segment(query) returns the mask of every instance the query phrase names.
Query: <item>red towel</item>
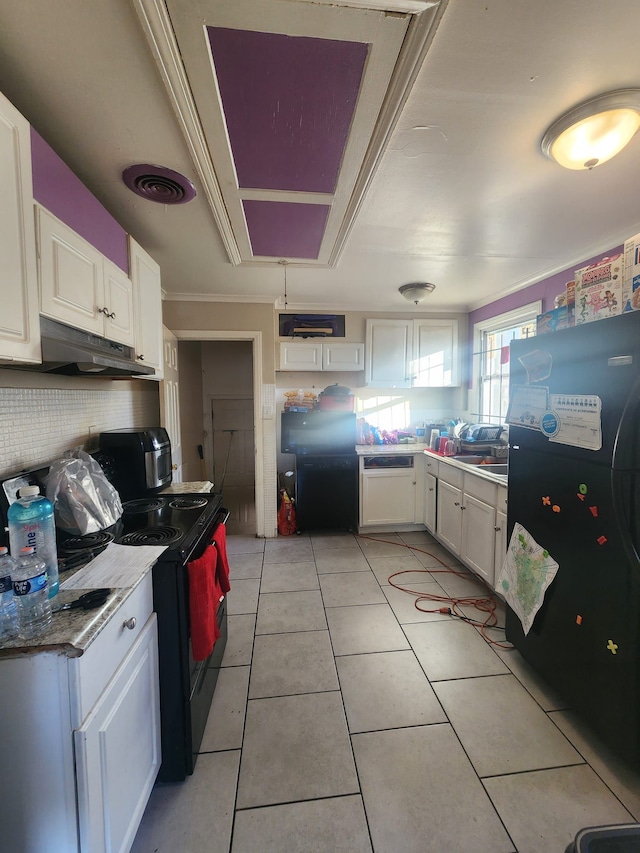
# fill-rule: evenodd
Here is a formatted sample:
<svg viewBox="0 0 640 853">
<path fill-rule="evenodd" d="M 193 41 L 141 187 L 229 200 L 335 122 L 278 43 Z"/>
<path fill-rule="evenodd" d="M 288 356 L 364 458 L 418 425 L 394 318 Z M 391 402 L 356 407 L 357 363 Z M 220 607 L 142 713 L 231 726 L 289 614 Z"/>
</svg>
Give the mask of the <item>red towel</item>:
<svg viewBox="0 0 640 853">
<path fill-rule="evenodd" d="M 218 551 L 218 558 L 216 568 L 216 576 L 221 592 L 225 594 L 230 591 L 229 568 L 226 547 L 226 526 L 223 524 L 219 524 L 214 533 L 212 540 Z"/>
<path fill-rule="evenodd" d="M 215 642 L 220 635 L 216 617 L 219 601 L 222 593 L 216 578 L 216 566 L 223 561 L 218 559 L 218 550 L 211 543 L 200 558 L 188 564 L 189 594 L 192 652 L 194 660 L 199 661 L 207 659 L 212 652 Z"/>
</svg>

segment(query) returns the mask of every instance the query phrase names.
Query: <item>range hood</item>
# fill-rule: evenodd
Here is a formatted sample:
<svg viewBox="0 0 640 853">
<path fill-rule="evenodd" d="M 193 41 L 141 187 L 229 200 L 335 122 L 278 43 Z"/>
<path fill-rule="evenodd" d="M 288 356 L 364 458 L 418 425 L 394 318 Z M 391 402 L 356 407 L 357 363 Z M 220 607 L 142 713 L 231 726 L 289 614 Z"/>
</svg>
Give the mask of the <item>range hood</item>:
<svg viewBox="0 0 640 853">
<path fill-rule="evenodd" d="M 66 375 L 106 377 L 126 377 L 155 375 L 155 370 L 136 360 L 133 348 L 63 324 L 45 317 L 40 317 L 42 356 L 42 364 L 15 366 L 35 371 Z"/>
</svg>

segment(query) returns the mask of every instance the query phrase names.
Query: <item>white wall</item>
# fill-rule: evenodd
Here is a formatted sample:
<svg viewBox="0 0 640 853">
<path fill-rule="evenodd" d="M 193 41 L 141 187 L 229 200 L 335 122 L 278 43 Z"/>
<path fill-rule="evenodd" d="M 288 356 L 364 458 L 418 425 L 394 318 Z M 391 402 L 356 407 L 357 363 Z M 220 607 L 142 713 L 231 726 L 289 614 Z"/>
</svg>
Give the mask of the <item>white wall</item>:
<svg viewBox="0 0 640 853">
<path fill-rule="evenodd" d="M 0 475 L 7 476 L 15 472 L 44 465 L 61 455 L 65 450 L 81 446 L 90 450 L 96 447 L 96 433 L 102 430 L 136 426 L 140 427 L 159 425 L 158 383 L 142 380 L 117 380 L 46 376 L 42 374 L 0 369 Z"/>
</svg>

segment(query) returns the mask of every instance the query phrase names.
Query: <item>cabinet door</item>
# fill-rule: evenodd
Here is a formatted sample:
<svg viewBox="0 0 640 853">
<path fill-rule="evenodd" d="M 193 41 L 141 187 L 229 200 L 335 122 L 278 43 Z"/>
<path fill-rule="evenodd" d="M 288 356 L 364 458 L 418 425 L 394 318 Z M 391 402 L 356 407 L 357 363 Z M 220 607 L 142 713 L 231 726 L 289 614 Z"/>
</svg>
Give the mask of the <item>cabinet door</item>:
<svg viewBox="0 0 640 853">
<path fill-rule="evenodd" d="M 6 98 L 0 94 L 0 184 L 4 190 L 0 207 L 0 256 L 2 260 L 2 273 L 0 277 L 0 297 L 2 308 L 0 315 L 0 360 L 41 363 L 35 233 L 34 229 L 30 143 L 30 131 L 28 123 Z"/>
<path fill-rule="evenodd" d="M 130 273 L 133 284 L 135 331 L 135 356 L 146 365 L 155 368 L 156 374 L 147 378 L 158 380 L 163 377 L 163 341 L 160 266 L 135 241 L 129 238 L 130 256 Z"/>
<path fill-rule="evenodd" d="M 104 315 L 110 311 L 105 303 L 103 258 L 102 254 L 70 228 L 42 207 L 37 205 L 41 314 L 69 325 L 102 336 L 104 332 Z"/>
<path fill-rule="evenodd" d="M 507 513 L 499 509 L 496 511 L 495 534 L 494 578 L 494 589 L 496 582 L 500 575 L 507 549 Z"/>
<path fill-rule="evenodd" d="M 432 533 L 436 531 L 436 517 L 437 495 L 437 478 L 428 472 L 425 477 L 425 494 L 424 505 L 425 509 L 424 516 L 424 523 L 428 531 Z"/>
<path fill-rule="evenodd" d="M 437 520 L 437 530 L 438 536 L 446 547 L 455 554 L 460 554 L 461 550 L 462 530 L 462 490 L 440 479 L 438 485 Z"/>
<path fill-rule="evenodd" d="M 177 337 L 167 328 L 163 326 L 164 359 L 162 387 L 160 397 L 160 405 L 161 423 L 167 430 L 171 443 L 172 464 L 173 474 L 172 480 L 173 484 L 182 482 L 182 456 L 179 393 L 178 346 Z"/>
<path fill-rule="evenodd" d="M 322 342 L 311 342 L 292 341 L 280 343 L 280 370 L 301 371 L 318 371 L 322 370 Z"/>
<path fill-rule="evenodd" d="M 322 369 L 326 371 L 359 371 L 364 370 L 364 344 L 360 343 L 334 342 L 326 342 L 322 344 Z"/>
<path fill-rule="evenodd" d="M 136 642 L 79 730 L 74 732 L 81 850 L 85 853 L 123 853 L 130 849 L 156 778 L 160 762 L 160 736 L 157 642 L 157 617 L 153 613 Z"/>
<path fill-rule="evenodd" d="M 373 525 L 415 523 L 416 483 L 413 469 L 392 469 L 368 470 L 363 472 L 361 483 L 360 506 L 360 526 Z"/>
<path fill-rule="evenodd" d="M 413 359 L 411 369 L 413 387 L 445 387 L 459 385 L 458 370 L 458 320 L 415 320 L 413 332 Z"/>
<path fill-rule="evenodd" d="M 133 313 L 133 288 L 131 280 L 119 267 L 108 259 L 103 258 L 105 303 L 108 308 L 108 313 L 104 315 L 104 335 L 111 340 L 133 347 L 135 342 L 134 318 Z"/>
<path fill-rule="evenodd" d="M 470 495 L 465 494 L 463 499 L 462 540 L 461 556 L 473 570 L 481 576 L 489 586 L 493 589 L 494 579 L 495 539 L 495 506 L 490 505 Z"/>
<path fill-rule="evenodd" d="M 409 371 L 412 355 L 412 320 L 386 320 L 366 320 L 366 384 L 375 387 L 411 387 L 411 380 Z"/>
</svg>

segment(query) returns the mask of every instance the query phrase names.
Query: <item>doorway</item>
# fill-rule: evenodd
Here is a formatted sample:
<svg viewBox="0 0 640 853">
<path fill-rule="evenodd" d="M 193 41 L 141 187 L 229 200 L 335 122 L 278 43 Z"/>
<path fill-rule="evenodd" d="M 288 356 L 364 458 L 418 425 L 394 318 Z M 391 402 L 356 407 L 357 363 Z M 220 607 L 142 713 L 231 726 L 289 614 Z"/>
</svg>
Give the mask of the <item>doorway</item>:
<svg viewBox="0 0 640 853">
<path fill-rule="evenodd" d="M 212 478 L 217 490 L 222 492 L 224 505 L 231 512 L 226 526 L 230 534 L 255 534 L 255 493 L 254 426 L 253 398 L 209 397 L 211 449 L 208 455 L 212 462 Z"/>
</svg>

